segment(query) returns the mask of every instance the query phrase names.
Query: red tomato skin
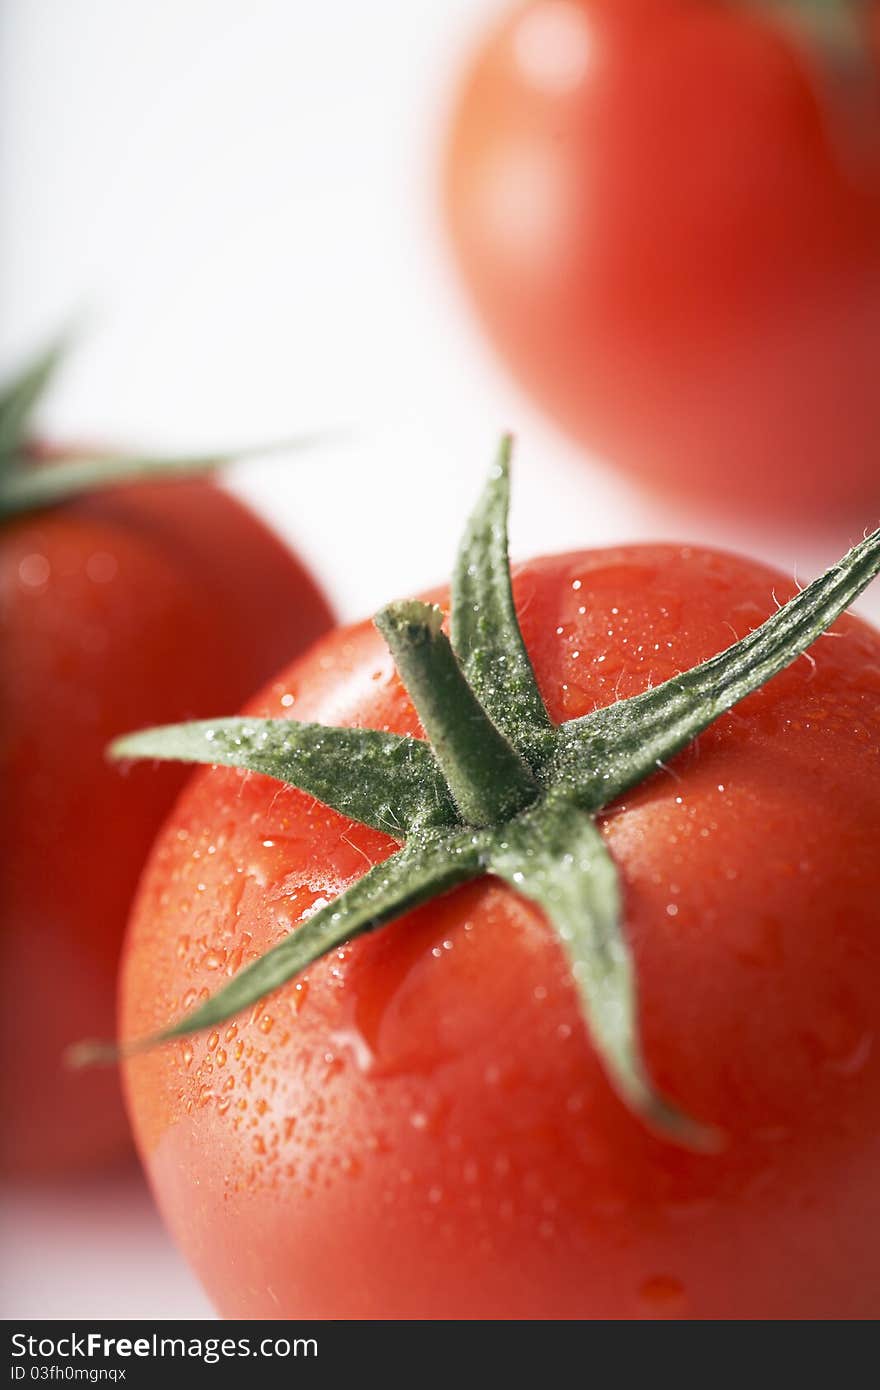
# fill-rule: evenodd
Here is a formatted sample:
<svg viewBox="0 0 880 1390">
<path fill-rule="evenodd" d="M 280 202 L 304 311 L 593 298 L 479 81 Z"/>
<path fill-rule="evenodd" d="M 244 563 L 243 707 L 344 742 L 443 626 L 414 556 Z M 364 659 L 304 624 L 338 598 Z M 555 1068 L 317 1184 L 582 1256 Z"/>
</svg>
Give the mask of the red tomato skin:
<svg viewBox="0 0 880 1390">
<path fill-rule="evenodd" d="M 693 749 L 609 811 L 603 828 L 624 880 L 627 932 L 638 966 L 645 1047 L 655 1077 L 672 1098 L 729 1135 L 721 1155 L 694 1156 L 651 1136 L 611 1092 L 582 1025 L 562 955 L 542 915 L 494 880 L 467 886 L 331 956 L 233 1023 L 131 1060 L 125 1067 L 128 1101 L 141 1154 L 168 1225 L 225 1317 L 418 1318 L 873 1317 L 880 1311 L 880 1054 L 880 955 L 876 948 L 880 806 L 880 635 L 848 617 L 812 653 L 718 722 Z M 211 768 L 190 782 L 157 842 L 132 914 L 121 980 L 122 1036 L 137 1037 L 164 1026 L 393 850 L 393 842 L 264 777 Z M 519 566 L 513 588 L 525 637 L 551 717 L 561 721 L 636 692 L 717 651 L 766 617 L 793 586 L 759 564 L 704 550 L 652 545 L 566 555 Z M 251 713 L 418 732 L 419 725 L 378 634 L 367 624 L 330 634 L 250 705 Z"/>
<path fill-rule="evenodd" d="M 444 158 L 443 201 L 455 257 L 489 335 L 515 375 L 577 441 L 656 487 L 732 510 L 862 519 L 880 500 L 880 476 L 873 442 L 880 436 L 880 399 L 876 379 L 880 326 L 880 5 L 872 1 L 866 20 L 869 69 L 876 83 L 858 100 L 854 80 L 837 77 L 755 6 L 688 0 L 533 0 L 503 16 L 475 56 L 455 100 Z"/>
<path fill-rule="evenodd" d="M 129 1130 L 114 1069 L 73 1073 L 61 1063 L 65 1048 L 85 1038 L 114 1036 L 117 965 L 128 911 L 147 852 L 186 777 L 183 768 L 133 769 L 127 778 L 105 758 L 111 738 L 146 724 L 210 715 L 243 699 L 333 621 L 326 602 L 298 560 L 243 505 L 207 481 L 126 487 L 4 523 L 0 536 L 0 690 L 2 694 L 0 845 L 3 904 L 0 1106 L 4 1119 L 0 1151 L 0 1172 L 29 1175 L 105 1163 L 130 1149 Z"/>
</svg>

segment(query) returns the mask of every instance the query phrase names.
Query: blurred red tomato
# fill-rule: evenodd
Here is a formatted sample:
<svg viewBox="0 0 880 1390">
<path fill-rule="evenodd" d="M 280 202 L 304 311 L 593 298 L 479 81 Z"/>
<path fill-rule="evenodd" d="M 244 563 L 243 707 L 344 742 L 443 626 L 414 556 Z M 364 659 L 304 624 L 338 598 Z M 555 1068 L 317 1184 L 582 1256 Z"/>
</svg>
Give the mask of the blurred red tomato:
<svg viewBox="0 0 880 1390">
<path fill-rule="evenodd" d="M 332 620 L 327 604 L 300 563 L 243 506 L 208 481 L 125 487 L 6 521 L 0 527 L 0 778 L 0 881 L 3 887 L 2 979 L 0 983 L 0 1111 L 3 1115 L 0 1170 L 31 1173 L 105 1160 L 125 1150 L 129 1136 L 115 1070 L 70 1073 L 61 1065 L 64 1048 L 85 1036 L 113 1036 L 116 966 L 128 907 L 150 844 L 185 778 L 184 768 L 134 769 L 128 781 L 104 760 L 108 740 L 133 726 L 228 710 L 323 631 Z"/>
<path fill-rule="evenodd" d="M 689 0 L 534 0 L 510 12 L 488 37 L 461 86 L 444 164 L 446 206 L 458 262 L 493 339 L 519 378 L 575 438 L 600 454 L 664 486 L 727 505 L 810 514 L 863 515 L 880 497 L 876 444 L 880 434 L 880 4 L 825 6 L 825 41 L 805 32 L 812 7 Z"/>
</svg>

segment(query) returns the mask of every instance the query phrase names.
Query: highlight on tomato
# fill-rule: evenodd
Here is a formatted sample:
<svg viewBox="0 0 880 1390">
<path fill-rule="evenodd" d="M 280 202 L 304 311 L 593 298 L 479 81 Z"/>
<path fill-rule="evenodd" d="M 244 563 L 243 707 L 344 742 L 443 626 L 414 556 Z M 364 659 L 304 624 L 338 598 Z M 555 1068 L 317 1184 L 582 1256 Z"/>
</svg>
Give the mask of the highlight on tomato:
<svg viewBox="0 0 880 1390">
<path fill-rule="evenodd" d="M 123 781 L 104 758 L 108 740 L 138 722 L 192 717 L 238 703 L 330 625 L 332 613 L 311 576 L 258 519 L 205 474 L 223 460 L 75 456 L 38 448 L 30 436 L 31 416 L 58 364 L 59 349 L 37 359 L 0 394 L 0 764 L 0 878 L 3 884 L 0 1044 L 5 1061 L 0 1076 L 0 1171 L 27 1176 L 107 1163 L 132 1147 L 118 1082 L 112 1071 L 75 1075 L 63 1063 L 64 1050 L 96 1026 L 114 1032 L 117 966 L 128 909 L 149 847 L 184 780 L 177 767 Z"/>
<path fill-rule="evenodd" d="M 562 554 L 507 566 L 508 447 L 506 442 L 461 544 L 451 589 L 386 608 L 375 621 L 337 630 L 277 676 L 241 715 L 131 733 L 113 746 L 117 759 L 202 763 L 160 834 L 134 904 L 120 982 L 125 1087 L 138 1144 L 166 1222 L 223 1315 L 241 1318 L 867 1318 L 879 1314 L 880 960 L 876 938 L 880 866 L 880 633 L 842 611 L 880 570 L 880 531 L 803 590 L 757 562 L 696 546 L 644 544 Z"/>
<path fill-rule="evenodd" d="M 880 2 L 863 0 L 529 0 L 502 13 L 473 56 L 453 100 L 441 174 L 445 217 L 462 280 L 495 347 L 523 385 L 574 440 L 653 487 L 724 510 L 823 522 L 859 520 L 880 501 L 880 402 L 876 374 L 880 326 Z"/>
</svg>

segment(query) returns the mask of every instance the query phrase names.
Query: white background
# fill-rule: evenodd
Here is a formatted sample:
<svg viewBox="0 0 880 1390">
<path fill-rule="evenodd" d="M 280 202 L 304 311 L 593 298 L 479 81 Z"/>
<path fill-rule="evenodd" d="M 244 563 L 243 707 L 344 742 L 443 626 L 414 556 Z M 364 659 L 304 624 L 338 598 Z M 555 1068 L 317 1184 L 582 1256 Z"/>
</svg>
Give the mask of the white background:
<svg viewBox="0 0 880 1390">
<path fill-rule="evenodd" d="M 512 532 L 515 555 L 613 540 L 667 537 L 714 541 L 762 555 L 804 579 L 833 557 L 827 543 L 730 525 L 646 498 L 563 441 L 501 374 L 472 321 L 447 259 L 436 202 L 437 151 L 453 75 L 494 0 L 81 0 L 2 0 L 0 16 L 0 369 L 7 369 L 66 321 L 82 320 L 81 344 L 45 410 L 45 425 L 60 436 L 172 449 L 216 447 L 341 426 L 347 435 L 314 455 L 237 468 L 229 484 L 253 502 L 310 559 L 344 618 L 362 616 L 387 600 L 446 577 L 462 518 L 502 427 L 513 427 L 519 438 Z M 207 1316 L 207 1303 L 166 1239 L 139 1182 L 118 1176 L 65 1190 L 7 1192 L 3 1199 L 1 1316 Z M 877 585 L 861 610 L 880 615 Z"/>
</svg>

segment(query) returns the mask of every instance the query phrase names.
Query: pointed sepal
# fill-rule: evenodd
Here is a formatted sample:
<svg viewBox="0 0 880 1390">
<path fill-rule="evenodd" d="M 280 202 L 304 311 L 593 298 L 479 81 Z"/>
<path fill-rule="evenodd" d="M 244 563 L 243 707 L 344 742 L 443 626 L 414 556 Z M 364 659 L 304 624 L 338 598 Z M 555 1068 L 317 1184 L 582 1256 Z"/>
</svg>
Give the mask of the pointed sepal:
<svg viewBox="0 0 880 1390">
<path fill-rule="evenodd" d="M 301 923 L 278 945 L 239 971 L 225 988 L 154 1037 L 122 1045 L 121 1055 L 133 1055 L 157 1044 L 220 1025 L 295 978 L 322 957 L 362 935 L 478 876 L 483 871 L 485 852 L 483 841 L 468 830 L 420 837 L 374 867 L 345 892 Z M 76 1057 L 81 1063 L 100 1055 L 98 1044 L 93 1052 L 81 1051 Z"/>
<path fill-rule="evenodd" d="M 545 707 L 521 633 L 513 601 L 508 552 L 509 468 L 512 444 L 510 436 L 505 436 L 482 494 L 468 522 L 457 557 L 452 586 L 451 642 L 466 678 L 493 722 L 535 771 L 539 770 L 555 745 L 555 731 Z"/>
<path fill-rule="evenodd" d="M 564 794 L 553 793 L 507 827 L 502 838 L 490 846 L 489 869 L 543 909 L 569 962 L 584 1021 L 610 1081 L 626 1104 L 652 1129 L 682 1145 L 703 1151 L 717 1146 L 718 1135 L 681 1112 L 657 1090 L 650 1077 L 642 1053 L 638 1030 L 635 970 L 621 926 L 621 894 L 616 866 L 595 823 Z"/>
<path fill-rule="evenodd" d="M 58 504 L 101 489 L 159 481 L 171 482 L 207 474 L 244 460 L 310 448 L 320 441 L 321 435 L 301 435 L 289 439 L 234 451 L 188 455 L 158 455 L 154 456 L 110 455 L 99 457 L 70 457 L 35 465 L 11 468 L 0 475 L 0 519 Z"/>
<path fill-rule="evenodd" d="M 454 825 L 459 820 L 445 782 L 429 745 L 421 740 L 376 730 L 328 727 L 289 720 L 226 718 L 149 729 L 122 737 L 112 744 L 108 755 L 117 760 L 151 759 L 237 767 L 260 773 L 304 791 L 353 820 L 382 830 L 398 840 L 404 840 L 418 827 Z"/>
<path fill-rule="evenodd" d="M 35 410 L 57 372 L 67 350 L 67 339 L 62 337 L 33 357 L 16 376 L 0 388 L 0 475 L 5 475 L 22 449 Z"/>
<path fill-rule="evenodd" d="M 880 529 L 869 535 L 828 571 L 808 585 L 751 633 L 713 658 L 643 693 L 561 726 L 555 773 L 576 791 L 579 804 L 593 812 L 636 785 L 689 744 L 722 714 L 765 684 L 807 650 L 845 610 L 880 571 Z"/>
</svg>

